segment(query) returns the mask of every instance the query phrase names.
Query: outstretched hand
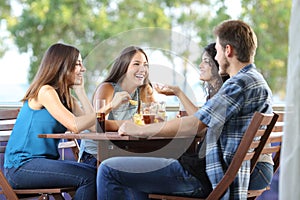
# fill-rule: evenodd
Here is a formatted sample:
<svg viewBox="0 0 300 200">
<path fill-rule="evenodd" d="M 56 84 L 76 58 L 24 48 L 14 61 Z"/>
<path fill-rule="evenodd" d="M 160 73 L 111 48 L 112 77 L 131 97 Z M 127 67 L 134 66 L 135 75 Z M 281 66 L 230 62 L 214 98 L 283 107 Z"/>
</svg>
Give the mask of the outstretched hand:
<svg viewBox="0 0 300 200">
<path fill-rule="evenodd" d="M 156 91 L 160 94 L 163 94 L 167 96 L 172 96 L 176 95 L 177 97 L 177 95 L 181 90 L 178 86 L 164 85 L 155 84 L 154 87 Z"/>
</svg>

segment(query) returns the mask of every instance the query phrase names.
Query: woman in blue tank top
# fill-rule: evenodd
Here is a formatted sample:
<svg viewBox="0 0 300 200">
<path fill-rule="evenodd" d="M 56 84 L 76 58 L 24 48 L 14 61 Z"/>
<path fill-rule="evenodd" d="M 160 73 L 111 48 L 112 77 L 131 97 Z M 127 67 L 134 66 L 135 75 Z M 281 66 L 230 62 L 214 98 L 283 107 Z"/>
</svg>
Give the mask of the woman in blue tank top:
<svg viewBox="0 0 300 200">
<path fill-rule="evenodd" d="M 73 161 L 59 160 L 58 139 L 52 139 L 38 138 L 38 134 L 43 133 L 61 133 L 68 130 L 75 133 L 88 129 L 95 132 L 95 114 L 84 90 L 84 86 L 83 73 L 87 70 L 83 65 L 81 56 L 79 50 L 74 47 L 67 45 L 58 43 L 51 46 L 46 52 L 41 63 L 38 71 L 33 81 L 22 100 L 23 104 L 8 142 L 5 154 L 5 174 L 12 187 L 16 189 L 27 188 L 77 187 L 74 199 L 96 199 L 96 168 L 80 163 Z M 71 94 L 71 88 L 79 99 L 81 106 L 75 98 Z"/>
</svg>

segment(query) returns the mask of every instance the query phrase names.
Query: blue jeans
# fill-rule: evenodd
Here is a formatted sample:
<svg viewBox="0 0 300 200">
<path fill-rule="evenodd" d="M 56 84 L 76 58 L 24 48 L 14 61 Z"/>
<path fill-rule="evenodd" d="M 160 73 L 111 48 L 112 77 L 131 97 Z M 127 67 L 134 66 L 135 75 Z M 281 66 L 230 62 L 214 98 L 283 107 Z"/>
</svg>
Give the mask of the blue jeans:
<svg viewBox="0 0 300 200">
<path fill-rule="evenodd" d="M 74 198 L 76 200 L 84 200 L 88 199 L 91 200 L 96 199 L 96 168 L 82 163 L 78 163 L 73 161 L 61 160 L 56 160 L 41 158 L 36 158 L 31 160 L 23 165 L 17 168 L 6 168 L 5 170 L 7 178 L 12 187 L 16 189 L 25 188 L 41 188 L 64 187 L 76 187 L 77 189 Z"/>
<path fill-rule="evenodd" d="M 177 160 L 173 159 L 146 157 L 113 157 L 102 162 L 98 170 L 97 179 L 97 194 L 98 200 L 141 200 L 148 199 L 148 193 L 161 193 L 181 195 L 186 196 L 205 197 L 212 191 L 203 191 L 203 183 L 186 171 Z"/>
<path fill-rule="evenodd" d="M 252 173 L 250 176 L 249 190 L 257 190 L 262 189 L 266 187 L 271 183 L 273 175 L 273 165 L 269 164 L 271 163 L 261 162 L 257 162 L 257 164 Z"/>
<path fill-rule="evenodd" d="M 95 167 L 97 167 L 97 159 L 91 154 L 84 151 L 83 152 L 81 156 L 80 161 L 81 163 L 85 163 Z"/>
</svg>

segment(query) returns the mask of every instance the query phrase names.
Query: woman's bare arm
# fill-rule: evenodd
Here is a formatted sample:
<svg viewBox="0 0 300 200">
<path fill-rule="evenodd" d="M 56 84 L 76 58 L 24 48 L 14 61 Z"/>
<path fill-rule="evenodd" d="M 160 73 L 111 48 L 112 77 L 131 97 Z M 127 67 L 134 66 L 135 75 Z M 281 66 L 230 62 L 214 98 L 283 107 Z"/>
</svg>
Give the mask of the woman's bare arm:
<svg viewBox="0 0 300 200">
<path fill-rule="evenodd" d="M 93 126 L 95 123 L 95 113 L 88 113 L 84 115 L 80 116 L 76 116 L 65 107 L 60 100 L 58 95 L 54 88 L 48 85 L 43 85 L 39 91 L 37 103 L 46 108 L 51 115 L 69 130 L 75 133 L 77 133 L 88 128 Z"/>
</svg>

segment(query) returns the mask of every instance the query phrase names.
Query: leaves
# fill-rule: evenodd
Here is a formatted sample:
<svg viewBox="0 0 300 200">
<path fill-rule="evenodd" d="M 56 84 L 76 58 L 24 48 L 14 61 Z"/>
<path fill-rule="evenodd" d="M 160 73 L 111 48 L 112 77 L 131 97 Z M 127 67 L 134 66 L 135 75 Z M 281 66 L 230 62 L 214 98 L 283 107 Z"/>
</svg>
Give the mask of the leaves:
<svg viewBox="0 0 300 200">
<path fill-rule="evenodd" d="M 116 1 L 100 0 L 36 0 L 18 1 L 23 10 L 21 14 L 17 16 L 10 12 L 10 1 L 0 1 L 0 15 L 5 21 L 13 39 L 21 52 L 32 52 L 29 76 L 29 82 L 33 79 L 44 52 L 50 45 L 56 42 L 62 42 L 71 44 L 79 48 L 84 59 L 91 55 L 97 60 L 87 59 L 88 69 L 86 84 L 93 90 L 95 86 L 93 82 L 100 74 L 105 76 L 116 53 L 108 49 L 100 52 L 96 52 L 97 47 L 102 44 L 122 47 L 122 45 L 140 43 L 144 41 L 161 48 L 170 49 L 170 41 L 165 38 L 171 37 L 163 31 L 156 31 L 152 33 L 143 35 L 145 27 L 161 28 L 163 30 L 175 30 L 188 37 L 201 48 L 216 39 L 212 34 L 213 28 L 222 21 L 231 18 L 224 0 L 209 1 L 205 0 L 196 1 L 190 0 L 182 0 L 178 1 L 168 0 L 163 1 L 157 0 L 120 0 Z M 259 43 L 256 59 L 257 68 L 263 73 L 274 92 L 285 90 L 287 58 L 288 50 L 288 29 L 291 5 L 291 1 L 276 0 L 272 1 L 264 0 L 241 0 L 242 10 L 238 10 L 241 14 L 240 19 L 250 23 L 257 34 Z M 131 36 L 126 34 L 126 38 L 118 38 L 118 35 L 140 29 L 139 34 Z M 191 57 L 191 52 L 178 50 L 177 51 L 187 58 Z M 0 47 L 5 48 L 2 44 L 3 39 L 0 38 Z M 108 44 L 107 38 L 110 38 L 113 44 Z M 198 59 L 195 64 L 200 63 L 200 53 Z"/>
<path fill-rule="evenodd" d="M 251 23 L 253 28 L 257 35 L 258 39 L 258 48 L 255 61 L 257 68 L 261 70 L 262 73 L 270 85 L 274 92 L 284 92 L 286 87 L 287 64 L 288 52 L 288 31 L 291 7 L 292 1 L 274 0 L 275 1 L 262 0 L 258 1 L 242 0 L 242 5 L 245 8 L 241 16 Z"/>
</svg>

